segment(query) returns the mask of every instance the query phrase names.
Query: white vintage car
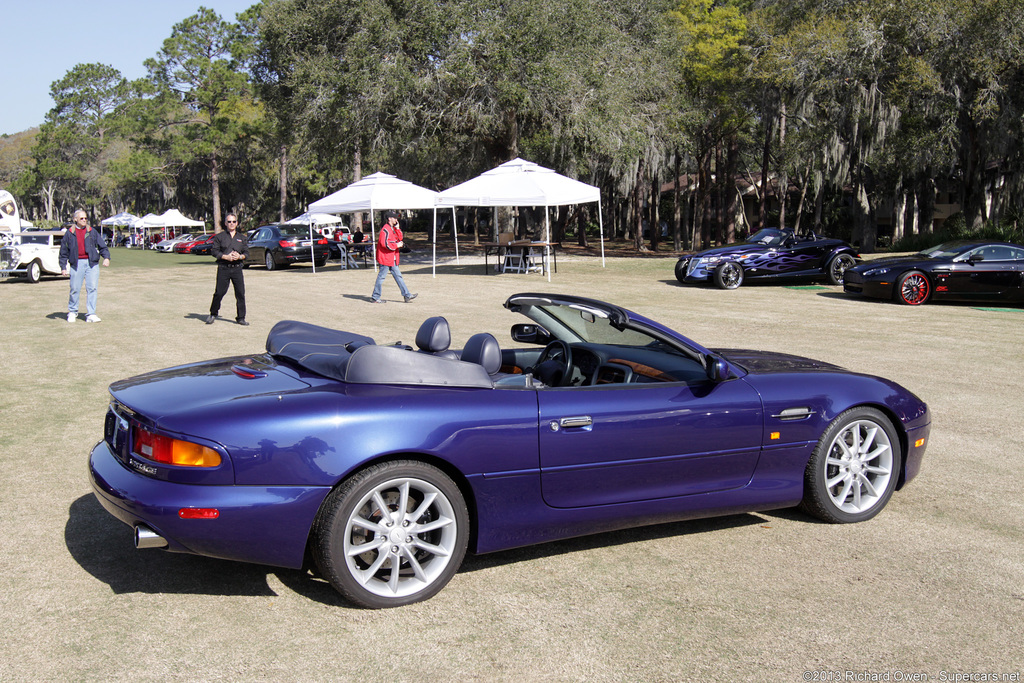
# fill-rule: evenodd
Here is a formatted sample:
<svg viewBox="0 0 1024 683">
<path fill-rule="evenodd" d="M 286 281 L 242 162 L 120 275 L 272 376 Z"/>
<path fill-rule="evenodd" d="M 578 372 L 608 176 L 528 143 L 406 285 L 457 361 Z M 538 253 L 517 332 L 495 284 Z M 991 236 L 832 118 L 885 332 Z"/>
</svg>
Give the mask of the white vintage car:
<svg viewBox="0 0 1024 683">
<path fill-rule="evenodd" d="M 0 277 L 16 276 L 25 278 L 28 282 L 38 283 L 43 275 L 60 275 L 59 256 L 60 240 L 64 232 L 58 231 L 27 231 L 18 233 L 0 232 Z"/>
</svg>

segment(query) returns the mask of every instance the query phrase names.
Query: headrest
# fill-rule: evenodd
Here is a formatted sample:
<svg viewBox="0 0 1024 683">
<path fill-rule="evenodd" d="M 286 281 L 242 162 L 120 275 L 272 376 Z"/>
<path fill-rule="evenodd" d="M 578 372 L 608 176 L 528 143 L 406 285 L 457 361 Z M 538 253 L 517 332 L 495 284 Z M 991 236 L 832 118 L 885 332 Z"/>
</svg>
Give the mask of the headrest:
<svg viewBox="0 0 1024 683">
<path fill-rule="evenodd" d="M 461 360 L 481 365 L 490 376 L 496 373 L 501 369 L 501 351 L 498 343 L 494 336 L 488 333 L 479 333 L 471 337 L 467 342 L 462 352 Z"/>
<path fill-rule="evenodd" d="M 440 316 L 434 316 L 424 321 L 417 332 L 415 340 L 417 348 L 425 352 L 434 353 L 443 352 L 449 348 L 451 341 L 451 337 L 449 325 L 446 319 Z"/>
</svg>

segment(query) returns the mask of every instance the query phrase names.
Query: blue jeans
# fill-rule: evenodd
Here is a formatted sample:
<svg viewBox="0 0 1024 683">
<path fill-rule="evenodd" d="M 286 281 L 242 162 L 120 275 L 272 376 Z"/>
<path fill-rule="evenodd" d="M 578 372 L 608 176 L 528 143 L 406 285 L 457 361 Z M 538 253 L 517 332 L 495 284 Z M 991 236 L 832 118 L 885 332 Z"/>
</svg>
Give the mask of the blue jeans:
<svg viewBox="0 0 1024 683">
<path fill-rule="evenodd" d="M 90 266 L 87 259 L 80 259 L 76 268 L 69 263 L 68 268 L 70 276 L 70 291 L 68 307 L 68 312 L 77 315 L 79 311 L 79 296 L 84 280 L 87 298 L 87 315 L 93 315 L 96 311 L 100 263 Z"/>
<path fill-rule="evenodd" d="M 373 300 L 380 300 L 381 294 L 382 286 L 388 272 L 390 271 L 404 298 L 409 297 L 410 293 L 404 281 L 400 270 L 398 266 L 388 266 L 380 265 L 372 295 Z"/>
</svg>

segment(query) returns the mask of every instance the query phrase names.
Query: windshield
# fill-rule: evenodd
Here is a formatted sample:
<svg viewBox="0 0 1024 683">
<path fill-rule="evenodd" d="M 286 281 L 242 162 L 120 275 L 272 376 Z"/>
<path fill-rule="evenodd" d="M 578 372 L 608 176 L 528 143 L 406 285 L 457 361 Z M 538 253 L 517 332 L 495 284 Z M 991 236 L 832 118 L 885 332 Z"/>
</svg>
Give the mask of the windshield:
<svg viewBox="0 0 1024 683">
<path fill-rule="evenodd" d="M 921 251 L 918 255 L 928 258 L 941 259 L 950 260 L 979 245 L 969 242 L 956 241 L 941 244 Z"/>
<path fill-rule="evenodd" d="M 762 229 L 757 232 L 748 238 L 747 242 L 764 244 L 768 246 L 779 246 L 784 242 L 785 234 L 781 230 L 775 229 Z"/>
<path fill-rule="evenodd" d="M 581 342 L 629 346 L 650 346 L 662 344 L 651 335 L 632 329 L 619 329 L 614 326 L 606 311 L 580 303 L 558 305 L 554 304 L 545 304 L 525 305 L 519 310 L 525 315 L 542 326 L 557 338 L 572 343 Z"/>
</svg>

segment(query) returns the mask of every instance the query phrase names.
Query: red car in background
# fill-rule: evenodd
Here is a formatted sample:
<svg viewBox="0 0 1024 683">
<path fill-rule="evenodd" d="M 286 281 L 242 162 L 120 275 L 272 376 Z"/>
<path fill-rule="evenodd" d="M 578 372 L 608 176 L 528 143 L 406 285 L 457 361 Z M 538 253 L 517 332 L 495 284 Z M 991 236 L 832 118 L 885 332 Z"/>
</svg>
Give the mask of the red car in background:
<svg viewBox="0 0 1024 683">
<path fill-rule="evenodd" d="M 213 235 L 199 235 L 194 238 L 180 242 L 174 246 L 174 252 L 180 254 L 191 254 L 195 253 L 194 248 L 202 244 L 207 243 L 212 244 Z"/>
</svg>

